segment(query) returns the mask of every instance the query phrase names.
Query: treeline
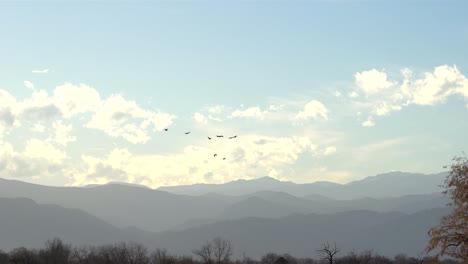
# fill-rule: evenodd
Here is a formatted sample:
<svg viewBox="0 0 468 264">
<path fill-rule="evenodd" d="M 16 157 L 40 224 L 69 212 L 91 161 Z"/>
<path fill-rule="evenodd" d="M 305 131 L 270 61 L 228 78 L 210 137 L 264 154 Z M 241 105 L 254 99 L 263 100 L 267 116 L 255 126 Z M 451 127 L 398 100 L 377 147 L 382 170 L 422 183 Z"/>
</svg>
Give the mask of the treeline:
<svg viewBox="0 0 468 264">
<path fill-rule="evenodd" d="M 257 260 L 252 259 L 247 256 L 236 260 L 232 260 L 232 247 L 230 241 L 217 238 L 204 243 L 201 248 L 193 251 L 193 255 L 185 256 L 170 255 L 165 249 L 157 249 L 151 252 L 141 244 L 135 243 L 120 243 L 95 247 L 77 247 L 64 243 L 59 239 L 48 240 L 42 249 L 17 248 L 9 252 L 0 251 L 0 264 L 412 264 L 435 263 L 450 264 L 461 263 L 454 260 L 436 260 L 430 257 L 417 258 L 400 255 L 390 258 L 367 251 L 358 252 L 354 251 L 341 255 L 339 249 L 330 247 L 327 242 L 321 249 L 311 250 L 311 256 L 316 254 L 317 258 L 297 258 L 288 254 L 281 254 L 269 253 Z"/>
</svg>

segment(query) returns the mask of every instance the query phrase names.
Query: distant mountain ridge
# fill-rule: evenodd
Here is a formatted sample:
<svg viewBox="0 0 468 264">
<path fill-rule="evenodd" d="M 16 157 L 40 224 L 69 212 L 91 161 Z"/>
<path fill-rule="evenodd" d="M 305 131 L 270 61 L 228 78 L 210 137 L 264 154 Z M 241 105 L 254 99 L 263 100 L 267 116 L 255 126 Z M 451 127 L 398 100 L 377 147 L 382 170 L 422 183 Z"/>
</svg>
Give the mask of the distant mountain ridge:
<svg viewBox="0 0 468 264">
<path fill-rule="evenodd" d="M 440 185 L 444 182 L 447 172 L 435 174 L 408 173 L 406 172 L 390 172 L 365 178 L 361 180 L 351 182 L 347 184 L 341 184 L 329 182 L 320 182 L 301 184 L 297 184 L 289 181 L 283 182 L 270 177 L 266 177 L 250 180 L 238 180 L 222 184 L 199 184 L 179 186 L 164 186 L 157 189 L 177 194 L 192 195 L 203 195 L 209 193 L 216 193 L 235 196 L 244 195 L 254 192 L 263 191 L 275 191 L 288 193 L 295 196 L 320 195 L 334 199 L 355 199 L 367 197 L 377 198 L 394 197 L 416 194 L 427 194 L 441 191 Z"/>
<path fill-rule="evenodd" d="M 141 229 L 156 232 L 166 230 L 178 225 L 178 221 L 182 222 L 190 218 L 197 218 L 220 213 L 225 206 L 226 202 L 204 197 L 195 197 L 180 195 L 144 188 L 118 184 L 102 185 L 89 188 L 83 187 L 56 187 L 44 186 L 11 180 L 0 179 L 0 197 L 10 198 L 25 197 L 42 204 L 56 204 L 68 208 L 80 209 L 98 217 L 118 227 L 136 226 Z"/>
<path fill-rule="evenodd" d="M 344 185 L 324 182 L 308 184 L 297 184 L 290 182 L 283 182 L 267 177 L 255 180 L 241 180 L 221 185 L 196 185 L 202 195 L 175 194 L 160 189 L 155 190 L 139 186 L 117 183 L 87 187 L 49 187 L 12 180 L 0 179 L 0 197 L 11 198 L 22 197 L 29 198 L 40 204 L 56 204 L 65 208 L 80 209 L 120 228 L 132 226 L 144 230 L 155 232 L 184 229 L 225 220 L 233 220 L 252 217 L 278 218 L 294 214 L 333 213 L 355 210 L 371 210 L 381 212 L 398 211 L 408 213 L 444 206 L 447 202 L 447 198 L 439 193 L 429 193 L 434 190 L 440 190 L 436 182 L 443 181 L 444 175 L 399 174 L 387 174 Z M 388 196 L 390 190 L 401 196 L 389 198 L 380 198 Z M 351 200 L 335 200 L 345 198 L 356 197 Z M 190 186 L 181 187 L 185 193 L 185 188 L 192 190 Z M 233 193 L 243 193 L 234 196 Z"/>
<path fill-rule="evenodd" d="M 7 251 L 17 247 L 40 247 L 48 239 L 58 237 L 75 245 L 99 245 L 121 241 L 133 241 L 141 243 L 150 249 L 159 248 L 166 248 L 175 254 L 191 254 L 194 249 L 198 248 L 207 240 L 220 236 L 233 242 L 235 257 L 240 258 L 244 253 L 250 257 L 257 258 L 269 252 L 289 253 L 298 257 L 313 256 L 315 250 L 319 248 L 321 243 L 328 241 L 336 242 L 343 252 L 353 250 L 373 250 L 377 253 L 392 256 L 401 253 L 413 256 L 419 255 L 427 244 L 427 230 L 438 223 L 441 217 L 449 212 L 448 208 L 431 209 L 412 214 L 396 213 L 378 213 L 370 211 L 352 211 L 322 215 L 316 214 L 292 215 L 275 219 L 252 217 L 235 220 L 226 220 L 178 231 L 169 231 L 158 233 L 145 232 L 133 228 L 125 229 L 115 227 L 81 210 L 68 209 L 54 205 L 40 205 L 29 199 L 19 198 L 0 198 L 0 249 Z"/>
</svg>

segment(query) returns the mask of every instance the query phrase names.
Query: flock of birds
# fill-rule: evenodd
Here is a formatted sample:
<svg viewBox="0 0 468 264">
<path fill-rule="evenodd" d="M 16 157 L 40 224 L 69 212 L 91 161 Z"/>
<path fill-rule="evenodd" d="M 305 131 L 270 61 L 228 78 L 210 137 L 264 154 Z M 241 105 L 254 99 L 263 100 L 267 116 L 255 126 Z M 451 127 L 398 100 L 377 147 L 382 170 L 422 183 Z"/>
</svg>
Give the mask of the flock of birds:
<svg viewBox="0 0 468 264">
<path fill-rule="evenodd" d="M 228 139 L 236 139 L 237 137 L 237 135 L 232 136 L 228 137 Z M 216 135 L 216 138 L 224 138 L 224 135 Z M 213 139 L 213 137 L 207 136 L 208 141 Z M 188 131 L 183 134 L 187 135 L 191 133 L 192 132 Z M 218 155 L 216 152 L 213 156 L 213 157 L 217 157 Z M 170 129 L 166 128 L 163 130 L 167 132 Z M 225 156 L 224 158 L 223 156 L 222 160 L 226 160 Z"/>
</svg>

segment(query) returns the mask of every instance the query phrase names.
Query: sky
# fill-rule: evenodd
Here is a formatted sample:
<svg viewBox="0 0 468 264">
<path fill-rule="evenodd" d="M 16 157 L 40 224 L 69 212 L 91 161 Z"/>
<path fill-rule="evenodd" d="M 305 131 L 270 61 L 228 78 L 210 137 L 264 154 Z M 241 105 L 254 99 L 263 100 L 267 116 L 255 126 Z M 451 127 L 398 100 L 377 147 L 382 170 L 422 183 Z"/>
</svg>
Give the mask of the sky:
<svg viewBox="0 0 468 264">
<path fill-rule="evenodd" d="M 0 1 L 0 177 L 54 186 L 78 186 L 111 182 L 129 182 L 152 187 L 200 183 L 222 183 L 239 179 L 251 179 L 266 176 L 299 183 L 322 181 L 344 183 L 391 171 L 438 173 L 457 155 L 468 150 L 468 23 L 467 1 L 193 1 L 103 1 Z"/>
</svg>

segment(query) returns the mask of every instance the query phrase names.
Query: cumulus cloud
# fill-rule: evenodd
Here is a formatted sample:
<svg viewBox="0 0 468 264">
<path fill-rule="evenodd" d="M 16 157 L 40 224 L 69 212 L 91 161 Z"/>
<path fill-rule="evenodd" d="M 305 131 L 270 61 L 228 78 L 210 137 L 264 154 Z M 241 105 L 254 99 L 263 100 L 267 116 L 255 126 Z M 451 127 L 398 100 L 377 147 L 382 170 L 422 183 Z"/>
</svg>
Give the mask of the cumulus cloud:
<svg viewBox="0 0 468 264">
<path fill-rule="evenodd" d="M 24 153 L 23 153 L 26 157 L 38 159 L 43 159 L 53 163 L 59 164 L 68 157 L 64 151 L 58 149 L 50 143 L 42 141 L 34 138 L 27 141 Z"/>
<path fill-rule="evenodd" d="M 336 147 L 330 146 L 331 147 L 326 147 L 323 152 L 323 155 L 327 156 L 330 155 L 334 154 L 336 151 Z"/>
<path fill-rule="evenodd" d="M 449 97 L 456 96 L 463 98 L 468 102 L 468 80 L 459 70 L 456 66 L 441 65 L 437 67 L 431 72 L 426 72 L 422 74 L 416 75 L 409 68 L 403 68 L 400 72 L 401 78 L 389 81 L 386 73 L 373 70 L 356 73 L 356 89 L 350 93 L 357 96 L 350 96 L 361 112 L 367 113 L 369 118 L 361 124 L 368 128 L 375 125 L 372 117 L 390 115 L 392 112 L 399 111 L 405 107 L 412 105 L 428 106 L 445 103 Z M 358 93 L 363 93 L 367 96 L 358 98 Z"/>
<path fill-rule="evenodd" d="M 91 119 L 86 125 L 86 127 L 100 130 L 112 137 L 120 137 L 134 144 L 145 143 L 150 139 L 147 130 L 152 127 L 154 131 L 159 131 L 171 125 L 175 116 L 165 113 L 158 113 L 141 108 L 136 102 L 127 100 L 119 95 L 114 95 L 106 99 L 95 113 Z"/>
<path fill-rule="evenodd" d="M 188 184 L 203 182 L 220 183 L 236 179 L 241 175 L 245 177 L 258 177 L 258 175 L 281 176 L 286 174 L 303 155 L 309 155 L 316 156 L 330 154 L 337 149 L 333 147 L 316 145 L 311 138 L 304 136 L 282 137 L 273 137 L 257 135 L 245 135 L 235 140 L 225 141 L 219 144 L 215 142 L 201 146 L 193 145 L 186 146 L 179 152 L 171 154 L 164 154 L 142 155 L 131 153 L 126 149 L 114 149 L 105 158 L 86 156 L 81 157 L 87 165 L 87 171 L 75 179 L 75 185 L 81 185 L 93 183 L 102 183 L 115 180 L 115 177 L 121 180 L 157 187 L 161 185 Z M 214 153 L 219 155 L 213 158 Z"/>
<path fill-rule="evenodd" d="M 35 123 L 31 130 L 34 132 L 41 133 L 43 133 L 45 130 L 45 126 L 40 123 L 36 123 L 36 125 Z"/>
<path fill-rule="evenodd" d="M 32 120 L 58 118 L 70 118 L 77 114 L 95 111 L 100 104 L 101 101 L 98 92 L 93 88 L 83 84 L 75 85 L 68 83 L 56 87 L 51 97 L 45 90 L 34 91 L 31 95 L 32 96 L 17 104 L 22 114 L 25 118 Z"/>
<path fill-rule="evenodd" d="M 255 107 L 250 107 L 244 110 L 234 110 L 236 111 L 232 112 L 231 117 L 235 118 L 237 117 L 246 118 L 263 119 L 268 112 L 266 111 L 262 111 L 259 106 Z"/>
<path fill-rule="evenodd" d="M 0 139 L 2 138 L 6 130 L 16 127 L 20 125 L 20 123 L 17 117 L 18 115 L 18 109 L 16 99 L 10 94 L 7 91 L 0 89 Z"/>
<path fill-rule="evenodd" d="M 84 155 L 82 156 L 82 160 L 87 168 L 84 173 L 76 174 L 74 180 L 76 184 L 82 185 L 91 184 L 101 184 L 109 182 L 118 181 L 131 181 L 131 175 L 124 171 L 129 161 L 132 156 L 130 152 L 126 149 L 114 149 L 104 158 L 98 158 L 90 156 Z"/>
<path fill-rule="evenodd" d="M 55 131 L 55 136 L 53 139 L 53 141 L 60 145 L 65 146 L 70 142 L 76 141 L 76 137 L 75 136 L 71 136 L 69 135 L 72 130 L 72 125 L 64 125 L 61 120 L 53 122 L 53 127 Z"/>
<path fill-rule="evenodd" d="M 315 119 L 321 118 L 325 119 L 329 119 L 327 115 L 329 111 L 325 106 L 324 104 L 317 100 L 310 100 L 304 107 L 303 111 L 301 111 L 297 114 L 295 118 L 300 120 Z"/>
<path fill-rule="evenodd" d="M 0 141 L 0 176 L 8 178 L 21 178 L 38 179 L 55 176 L 60 177 L 68 176 L 69 169 L 64 166 L 63 162 L 67 157 L 63 151 L 59 150 L 49 143 L 36 139 L 31 139 L 26 142 L 26 146 L 23 152 L 15 150 L 12 144 Z"/>
<path fill-rule="evenodd" d="M 50 137 L 53 142 L 64 146 L 68 143 L 77 139 L 68 135 L 71 129 L 71 125 L 63 125 L 61 120 L 67 120 L 71 122 L 74 117 L 81 115 L 80 119 L 73 119 L 74 122 L 83 120 L 83 114 L 92 113 L 92 118 L 85 125 L 89 128 L 98 129 L 113 137 L 121 137 L 133 143 L 146 143 L 149 139 L 148 130 L 157 131 L 169 126 L 175 117 L 166 113 L 149 111 L 140 107 L 133 101 L 129 101 L 121 96 L 112 96 L 103 101 L 98 91 L 92 87 L 84 84 L 74 85 L 69 82 L 56 86 L 51 95 L 45 90 L 33 90 L 30 96 L 20 101 L 5 91 L 0 89 L 0 139 L 10 128 L 22 126 L 20 121 L 42 123 L 31 129 L 36 132 L 46 131 L 42 124 L 52 124 L 56 135 Z M 26 81 L 25 86 L 34 87 Z"/>
<path fill-rule="evenodd" d="M 374 94 L 384 89 L 391 87 L 394 83 L 387 80 L 387 73 L 379 71 L 375 69 L 366 71 L 355 73 L 355 80 L 356 84 L 364 93 L 369 94 Z"/>
<path fill-rule="evenodd" d="M 207 118 L 202 114 L 198 112 L 197 112 L 193 115 L 193 119 L 198 123 L 205 124 L 207 123 Z"/>
<path fill-rule="evenodd" d="M 24 81 L 24 86 L 29 89 L 32 90 L 34 90 L 34 84 L 30 81 L 26 81 L 28 80 Z"/>
<path fill-rule="evenodd" d="M 54 104 L 60 109 L 62 113 L 64 118 L 71 118 L 73 115 L 96 111 L 99 106 L 100 106 L 101 102 L 100 96 L 97 90 L 87 85 L 83 84 L 78 85 L 74 85 L 70 83 L 65 83 L 65 84 L 57 86 L 54 92 L 52 100 Z"/>
<path fill-rule="evenodd" d="M 364 127 L 371 127 L 375 126 L 375 122 L 370 118 L 368 118 L 368 119 L 362 122 L 361 125 Z"/>
</svg>

